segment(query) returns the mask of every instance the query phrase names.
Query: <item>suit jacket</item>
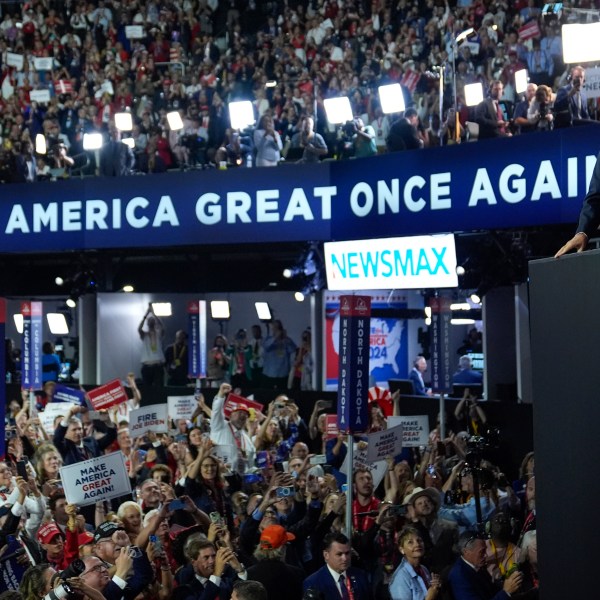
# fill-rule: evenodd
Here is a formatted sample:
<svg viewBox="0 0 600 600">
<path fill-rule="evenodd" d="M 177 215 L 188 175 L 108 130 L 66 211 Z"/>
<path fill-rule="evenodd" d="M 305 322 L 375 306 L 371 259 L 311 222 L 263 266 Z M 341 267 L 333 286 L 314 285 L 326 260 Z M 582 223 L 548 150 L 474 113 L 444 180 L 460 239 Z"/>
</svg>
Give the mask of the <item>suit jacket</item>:
<svg viewBox="0 0 600 600">
<path fill-rule="evenodd" d="M 59 424 L 56 428 L 53 439 L 54 444 L 61 454 L 65 465 L 75 464 L 84 460 L 80 449 L 71 441 L 65 438 L 67 428 Z M 101 456 L 102 452 L 113 443 L 117 436 L 117 428 L 104 426 L 105 432 L 104 437 L 99 440 L 91 437 L 87 437 L 83 439 L 83 444 L 90 458 Z M 100 432 L 104 424 L 96 420 L 94 424 Z"/>
<path fill-rule="evenodd" d="M 477 106 L 475 112 L 476 116 L 475 120 L 479 125 L 479 139 L 490 138 L 503 137 L 505 134 L 500 131 L 498 125 L 498 115 L 492 98 L 487 98 Z"/>
<path fill-rule="evenodd" d="M 567 115 L 567 120 L 571 122 L 577 114 L 577 108 L 575 96 L 569 97 L 569 93 L 573 88 L 572 84 L 567 85 L 559 88 L 554 105 L 554 112 L 559 116 Z M 587 108 L 587 97 L 582 87 L 580 92 L 581 98 L 581 102 L 580 119 L 589 119 L 590 117 Z"/>
<path fill-rule="evenodd" d="M 426 388 L 423 381 L 422 376 L 420 378 L 418 373 L 414 367 L 409 374 L 409 378 L 413 383 L 414 388 L 415 392 L 415 395 L 426 396 L 427 394 Z"/>
<path fill-rule="evenodd" d="M 600 224 L 600 153 L 597 159 L 591 179 L 589 188 L 581 210 L 577 232 L 584 232 L 589 237 L 596 233 L 597 228 Z"/>
<path fill-rule="evenodd" d="M 298 567 L 286 564 L 279 560 L 262 560 L 248 568 L 248 579 L 260 582 L 264 585 L 267 590 L 267 597 L 273 600 L 282 595 L 282 590 L 285 590 L 285 594 L 286 600 L 301 600 L 302 596 L 302 586 L 304 578 L 304 572 Z"/>
<path fill-rule="evenodd" d="M 324 600 L 341 600 L 341 595 L 337 583 L 333 578 L 327 566 L 324 566 L 313 574 L 304 580 L 303 590 L 314 589 L 322 593 Z M 365 571 L 352 567 L 345 571 L 351 582 L 354 600 L 370 600 L 372 591 Z"/>
<path fill-rule="evenodd" d="M 133 567 L 131 575 L 127 578 L 127 584 L 124 590 L 111 580 L 101 592 L 107 600 L 120 600 L 123 598 L 126 600 L 133 600 L 147 586 L 148 582 L 152 580 L 154 576 L 153 568 L 145 553 L 133 560 Z"/>
<path fill-rule="evenodd" d="M 422 147 L 422 143 L 418 135 L 417 128 L 413 125 L 405 118 L 401 118 L 392 125 L 386 141 L 388 148 L 390 152 L 396 151 L 418 149 Z"/>
<path fill-rule="evenodd" d="M 177 588 L 176 600 L 230 600 L 233 584 L 233 580 L 230 576 L 231 569 L 227 568 L 226 572 L 222 578 L 219 586 L 209 580 L 203 585 L 196 576 L 193 569 L 184 568 L 185 572 L 180 579 L 180 583 Z"/>
<path fill-rule="evenodd" d="M 507 600 L 511 597 L 504 590 L 496 591 L 488 575 L 486 579 L 487 572 L 479 573 L 468 564 L 461 557 L 456 562 L 450 572 L 448 580 L 455 600 Z"/>
</svg>

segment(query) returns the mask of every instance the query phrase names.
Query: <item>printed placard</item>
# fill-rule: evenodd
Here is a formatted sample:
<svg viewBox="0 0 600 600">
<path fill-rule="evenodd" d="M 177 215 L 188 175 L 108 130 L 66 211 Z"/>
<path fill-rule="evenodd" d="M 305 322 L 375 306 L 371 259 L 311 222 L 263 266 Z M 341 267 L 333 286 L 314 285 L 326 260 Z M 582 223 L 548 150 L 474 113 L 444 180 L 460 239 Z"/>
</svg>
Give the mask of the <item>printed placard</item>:
<svg viewBox="0 0 600 600">
<path fill-rule="evenodd" d="M 384 477 L 387 469 L 387 463 L 385 460 L 375 461 L 369 461 L 367 456 L 368 448 L 361 450 L 358 449 L 358 445 L 355 443 L 353 457 L 353 467 L 352 472 L 354 472 L 358 469 L 368 469 L 371 473 L 373 480 L 374 489 L 376 489 Z M 341 468 L 340 471 L 347 476 L 350 481 L 351 477 L 348 471 L 349 456 L 347 455 Z"/>
<path fill-rule="evenodd" d="M 169 417 L 174 420 L 181 419 L 190 420 L 196 408 L 197 404 L 194 395 L 188 395 L 184 396 L 167 396 L 168 413 Z"/>
<path fill-rule="evenodd" d="M 393 416 L 387 418 L 388 427 L 393 427 L 401 424 L 403 428 L 403 436 L 402 447 L 414 447 L 425 446 L 428 444 L 429 432 L 429 417 L 426 415 L 418 416 Z"/>
<path fill-rule="evenodd" d="M 48 435 L 53 436 L 55 430 L 54 426 L 54 422 L 57 417 L 66 417 L 73 406 L 78 406 L 78 403 L 62 402 L 54 402 L 47 404 L 43 411 L 38 414 L 42 426 Z"/>
<path fill-rule="evenodd" d="M 396 426 L 382 431 L 372 433 L 368 435 L 367 460 L 372 461 L 384 460 L 389 456 L 397 456 L 402 451 L 403 435 L 403 428 L 401 424 Z"/>
<path fill-rule="evenodd" d="M 8 66 L 13 67 L 20 71 L 23 69 L 24 63 L 24 57 L 22 54 L 7 52 L 6 57 L 6 63 Z"/>
<path fill-rule="evenodd" d="M 157 432 L 168 432 L 167 415 L 167 405 L 163 404 L 155 404 L 130 411 L 129 430 L 132 438 L 140 437 L 150 431 Z"/>
<path fill-rule="evenodd" d="M 248 408 L 254 408 L 254 409 L 262 412 L 265 405 L 252 401 L 247 398 L 240 396 L 236 394 L 230 393 L 227 398 L 224 404 L 224 408 L 223 408 L 225 417 L 228 418 L 233 411 L 235 409 L 240 405 L 244 405 Z"/>
<path fill-rule="evenodd" d="M 333 414 L 327 414 L 325 418 L 325 439 L 327 440 L 331 439 L 336 438 L 339 432 L 337 421 L 337 415 Z"/>
<path fill-rule="evenodd" d="M 53 66 L 53 58 L 49 57 L 37 57 L 33 59 L 33 61 L 35 70 L 40 71 L 48 71 L 52 70 Z"/>
<path fill-rule="evenodd" d="M 80 462 L 60 468 L 60 477 L 64 487 L 67 503 L 79 506 L 86 506 L 97 502 L 131 494 L 130 482 L 125 464 L 124 455 L 119 451 L 104 456 Z"/>
<path fill-rule="evenodd" d="M 77 404 L 82 406 L 86 406 L 85 397 L 85 391 L 77 389 L 61 384 L 56 384 L 52 402 L 64 403 L 65 402 Z"/>
<path fill-rule="evenodd" d="M 30 98 L 31 102 L 37 102 L 42 104 L 50 102 L 50 91 L 47 89 L 43 89 L 39 90 L 30 90 Z"/>
<path fill-rule="evenodd" d="M 131 39 L 144 39 L 144 33 L 143 26 L 137 25 L 131 25 L 125 27 L 126 38 Z"/>
<path fill-rule="evenodd" d="M 216 445 L 211 448 L 211 454 L 227 465 L 232 466 L 237 458 L 237 448 L 232 445 Z"/>
<path fill-rule="evenodd" d="M 127 394 L 120 380 L 119 379 L 115 379 L 88 392 L 88 397 L 92 405 L 95 410 L 102 410 L 127 401 Z"/>
</svg>

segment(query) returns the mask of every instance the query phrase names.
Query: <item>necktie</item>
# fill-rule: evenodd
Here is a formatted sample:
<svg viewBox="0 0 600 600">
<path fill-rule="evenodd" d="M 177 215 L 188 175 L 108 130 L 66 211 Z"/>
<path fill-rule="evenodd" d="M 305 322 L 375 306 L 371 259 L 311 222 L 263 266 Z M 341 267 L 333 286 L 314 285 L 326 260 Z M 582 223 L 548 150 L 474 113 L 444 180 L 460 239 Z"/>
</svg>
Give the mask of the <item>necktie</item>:
<svg viewBox="0 0 600 600">
<path fill-rule="evenodd" d="M 341 594 L 341 598 L 344 600 L 350 600 L 350 597 L 346 583 L 346 579 L 344 575 L 340 574 L 338 581 L 340 586 Z"/>
</svg>

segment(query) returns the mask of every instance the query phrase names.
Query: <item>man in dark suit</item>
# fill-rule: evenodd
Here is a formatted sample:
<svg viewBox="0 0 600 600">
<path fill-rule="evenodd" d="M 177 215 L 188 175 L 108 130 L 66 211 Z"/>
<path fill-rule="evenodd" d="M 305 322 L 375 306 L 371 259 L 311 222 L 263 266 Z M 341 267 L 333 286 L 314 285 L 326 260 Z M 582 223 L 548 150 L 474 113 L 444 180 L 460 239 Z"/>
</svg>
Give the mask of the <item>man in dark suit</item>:
<svg viewBox="0 0 600 600">
<path fill-rule="evenodd" d="M 479 125 L 479 139 L 503 137 L 508 135 L 506 128 L 508 123 L 504 119 L 499 103 L 503 93 L 503 86 L 502 82 L 498 80 L 494 80 L 491 85 L 489 97 L 483 100 L 476 108 L 476 116 L 475 120 Z"/>
<path fill-rule="evenodd" d="M 585 70 L 580 66 L 575 66 L 571 70 L 568 84 L 558 89 L 554 106 L 554 111 L 557 117 L 557 126 L 568 126 L 581 124 L 585 124 L 590 121 L 590 117 L 587 106 L 587 97 L 583 89 L 585 81 Z"/>
<path fill-rule="evenodd" d="M 413 368 L 409 374 L 409 378 L 413 383 L 415 395 L 424 396 L 431 396 L 431 390 L 426 389 L 422 374 L 427 370 L 427 360 L 422 356 L 418 356 L 413 363 Z"/>
<path fill-rule="evenodd" d="M 94 420 L 94 427 L 105 435 L 101 438 L 84 437 L 83 427 L 81 421 L 73 415 L 82 412 L 85 408 L 78 406 L 73 406 L 55 429 L 53 442 L 61 454 L 65 465 L 68 465 L 101 456 L 105 449 L 109 447 L 115 440 L 117 435 L 116 429 L 106 415 L 106 421 Z"/>
<path fill-rule="evenodd" d="M 502 589 L 498 591 L 494 586 L 486 568 L 486 546 L 484 540 L 478 537 L 476 533 L 471 531 L 467 531 L 460 535 L 458 545 L 461 555 L 451 569 L 448 580 L 454 597 L 458 600 L 507 600 L 520 588 L 523 578 L 522 572 L 515 571 L 505 579 Z"/>
<path fill-rule="evenodd" d="M 330 533 L 324 539 L 324 549 L 323 554 L 326 565 L 304 580 L 303 591 L 313 590 L 319 593 L 324 600 L 371 600 L 371 591 L 366 572 L 351 566 L 351 546 L 347 537 L 340 533 Z"/>
<path fill-rule="evenodd" d="M 418 149 L 423 148 L 423 140 L 420 138 L 417 127 L 419 123 L 418 112 L 413 108 L 408 108 L 405 112 L 403 117 L 394 122 L 391 127 L 386 142 L 389 152 Z"/>
<path fill-rule="evenodd" d="M 598 227 L 600 224 L 600 155 L 599 153 L 591 179 L 588 191 L 581 210 L 576 234 L 564 245 L 559 250 L 554 257 L 557 258 L 570 251 L 575 250 L 580 253 L 586 248 L 589 237 L 597 232 Z"/>
</svg>

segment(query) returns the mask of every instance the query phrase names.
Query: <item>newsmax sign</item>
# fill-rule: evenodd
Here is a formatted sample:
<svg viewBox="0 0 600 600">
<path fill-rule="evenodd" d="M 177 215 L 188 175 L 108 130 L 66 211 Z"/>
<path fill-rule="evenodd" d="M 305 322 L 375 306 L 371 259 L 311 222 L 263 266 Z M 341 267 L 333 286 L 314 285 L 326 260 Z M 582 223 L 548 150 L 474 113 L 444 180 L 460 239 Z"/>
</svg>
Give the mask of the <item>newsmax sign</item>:
<svg viewBox="0 0 600 600">
<path fill-rule="evenodd" d="M 455 240 L 453 234 L 377 239 L 324 243 L 324 251 L 328 290 L 414 289 L 425 288 L 449 288 L 458 286 Z"/>
</svg>

